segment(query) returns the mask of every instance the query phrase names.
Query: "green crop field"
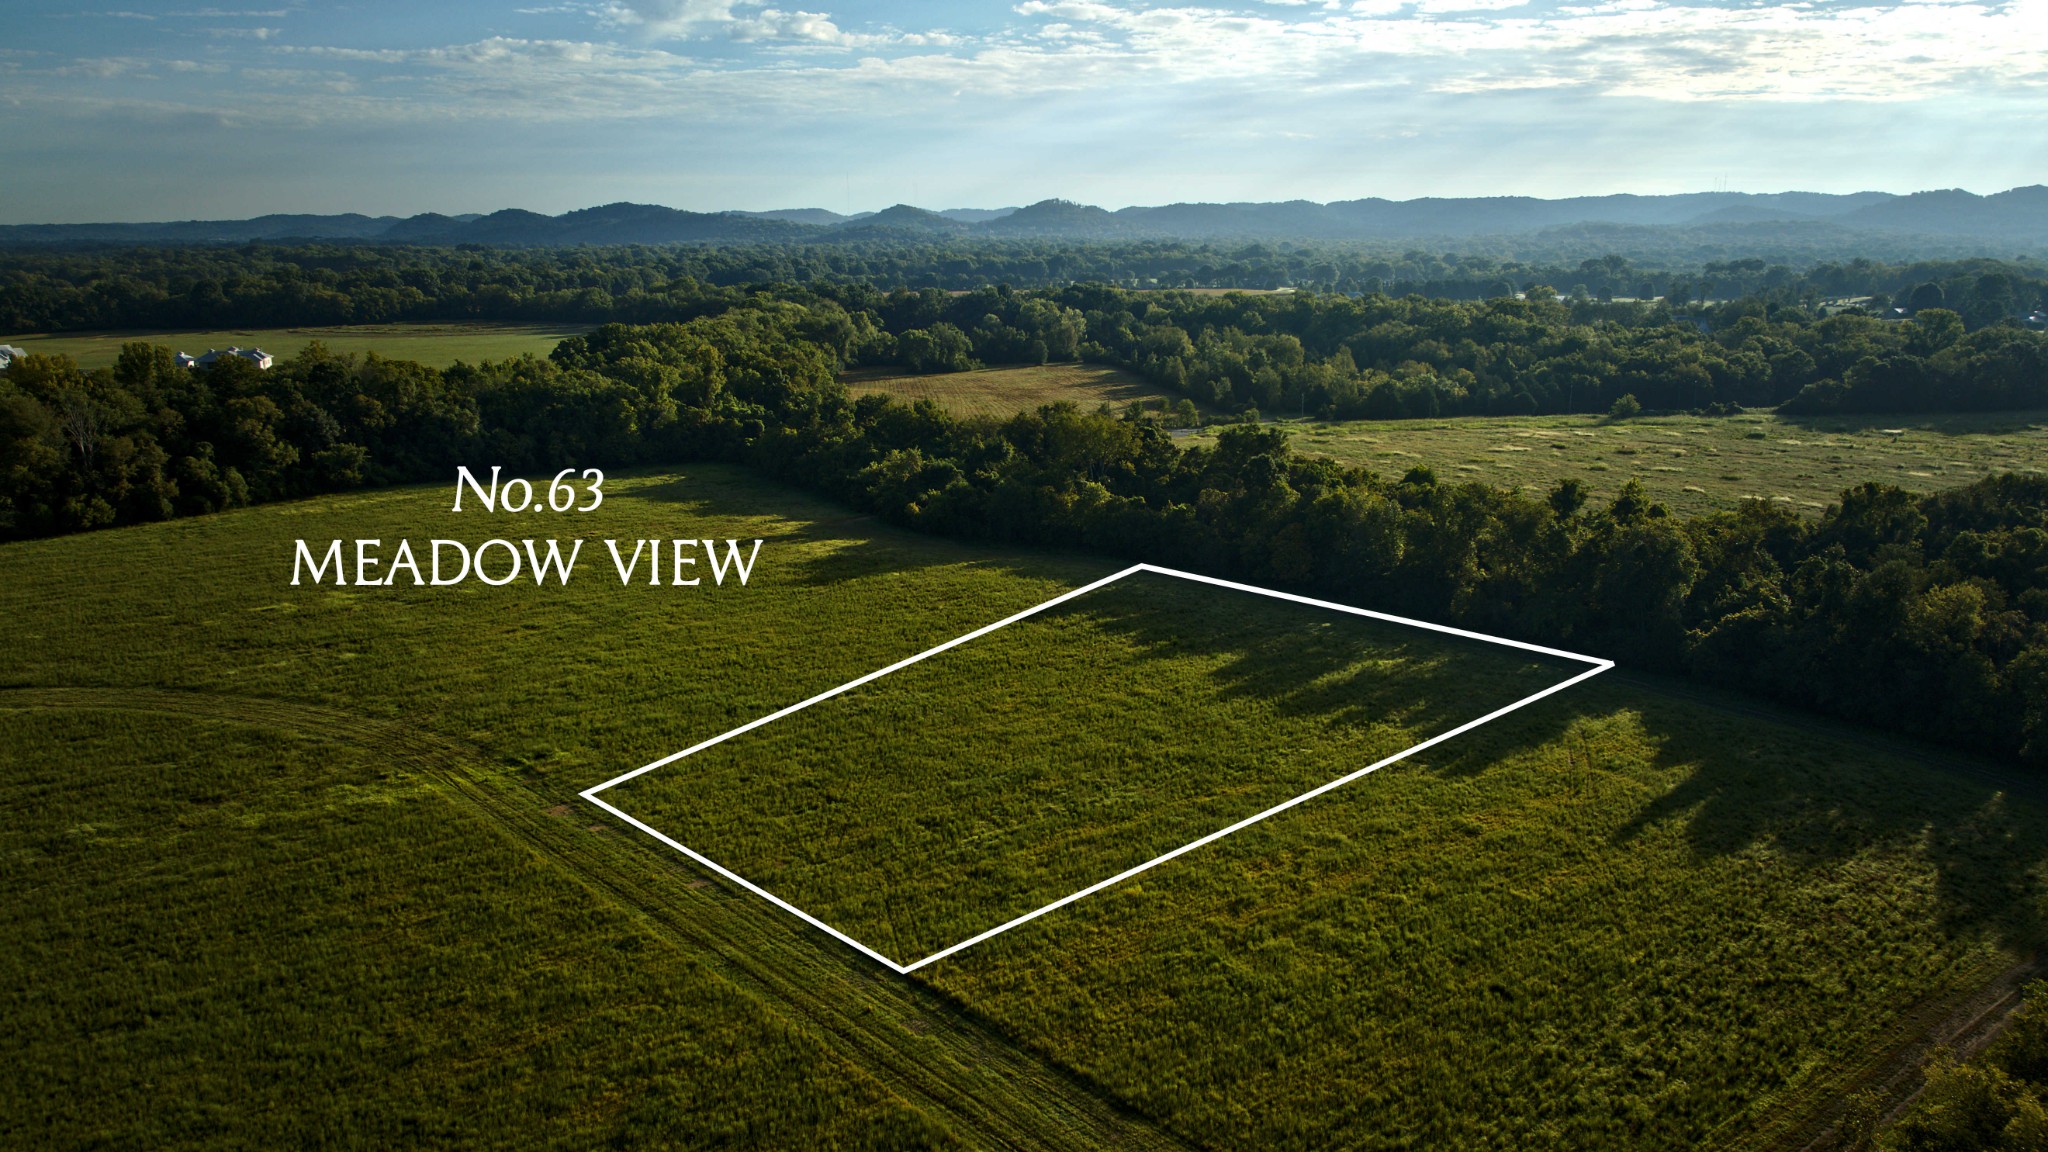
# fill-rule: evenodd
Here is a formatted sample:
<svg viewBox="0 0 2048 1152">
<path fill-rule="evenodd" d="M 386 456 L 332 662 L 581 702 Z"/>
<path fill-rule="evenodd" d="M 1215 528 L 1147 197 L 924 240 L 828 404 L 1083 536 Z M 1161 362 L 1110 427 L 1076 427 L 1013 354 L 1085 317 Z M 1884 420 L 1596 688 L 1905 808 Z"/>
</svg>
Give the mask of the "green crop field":
<svg viewBox="0 0 2048 1152">
<path fill-rule="evenodd" d="M 0 1142 L 15 1147 L 501 1146 L 508 1134 L 543 1129 L 561 1146 L 601 1144 L 626 1131 L 653 1143 L 701 1140 L 705 1118 L 721 1116 L 741 1141 L 768 1147 L 839 1143 L 945 1145 L 944 1135 L 891 1092 L 707 970 L 702 958 L 659 945 L 629 908 L 599 900 L 550 861 L 509 836 L 489 812 L 394 764 L 394 743 L 336 734 L 358 720 L 274 703 L 132 693 L 13 694 L 0 692 L 0 769 L 13 813 L 0 840 L 7 878 L 5 1078 L 0 1078 Z"/>
<path fill-rule="evenodd" d="M 1744 499 L 1763 498 L 1815 515 L 1852 485 L 1874 479 L 1920 493 L 1967 483 L 1993 472 L 2048 472 L 2048 411 L 1975 415 L 1904 415 L 1857 417 L 1780 417 L 1763 413 L 1717 418 L 1671 416 L 1612 421 L 1590 415 L 1347 422 L 1290 422 L 1296 448 L 1394 476 L 1424 464 L 1446 480 L 1478 480 L 1541 493 L 1565 477 L 1577 477 L 1597 498 L 1611 498 L 1628 479 L 1637 478 L 1654 497 L 1682 515 L 1729 508 Z"/>
<path fill-rule="evenodd" d="M 281 358 L 295 355 L 315 340 L 336 352 L 374 352 L 391 359 L 410 360 L 436 367 L 507 359 L 524 354 L 547 355 L 560 340 L 585 330 L 573 325 L 538 326 L 488 323 L 398 324 L 206 331 L 167 331 L 35 334 L 0 339 L 34 353 L 70 355 L 82 368 L 111 366 L 124 343 L 140 341 L 198 355 L 211 348 L 259 347 Z"/>
<path fill-rule="evenodd" d="M 605 798 L 906 964 L 1586 670 L 1583 664 L 1142 572 L 624 785 Z M 1085 726 L 1047 722 L 1066 715 L 1086 715 Z M 708 809 L 700 800 L 707 790 L 728 800 Z"/>
<path fill-rule="evenodd" d="M 930 400 L 953 415 L 1004 418 L 1048 404 L 1069 400 L 1090 411 L 1105 403 L 1119 409 L 1136 400 L 1155 407 L 1177 404 L 1178 398 L 1134 375 L 1114 368 L 1087 364 L 1054 364 L 998 367 L 963 372 L 926 375 L 889 375 L 886 369 L 859 370 L 841 378 L 853 395 L 887 394 L 905 401 Z"/>
<path fill-rule="evenodd" d="M 579 790 L 1109 573 L 1105 561 L 913 536 L 723 467 L 613 478 L 598 512 L 547 516 L 450 512 L 447 486 L 368 492 L 0 547 L 0 799 L 15 816 L 0 835 L 7 1029 L 0 1145 L 161 1147 L 685 1144 L 734 1147 L 1800 1148 L 1846 1087 L 1871 1081 L 1954 1004 L 2041 942 L 2048 816 L 1994 774 L 1615 671 L 902 979 L 579 801 Z M 908 947 L 1290 789 L 1557 678 L 1519 657 L 1146 580 L 1002 632 L 836 713 L 641 777 L 631 802 L 719 843 Z M 290 587 L 294 538 L 583 537 L 576 578 L 567 586 Z M 748 586 L 622 587 L 601 540 L 661 537 L 765 539 Z M 893 876 L 889 845 L 930 875 L 859 901 L 849 878 Z M 1200 758 L 1163 754 L 1175 733 L 1202 733 Z M 895 761 L 876 758 L 886 738 L 915 729 Z"/>
</svg>

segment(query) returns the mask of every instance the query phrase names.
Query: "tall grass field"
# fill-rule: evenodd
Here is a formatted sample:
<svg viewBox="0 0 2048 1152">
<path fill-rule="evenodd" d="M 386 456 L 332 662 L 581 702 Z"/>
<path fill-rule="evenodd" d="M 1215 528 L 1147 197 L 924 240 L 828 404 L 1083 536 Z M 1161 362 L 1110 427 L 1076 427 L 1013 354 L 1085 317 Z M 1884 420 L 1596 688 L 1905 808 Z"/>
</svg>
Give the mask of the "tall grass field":
<svg viewBox="0 0 2048 1152">
<path fill-rule="evenodd" d="M 198 331 L 128 331 L 22 335 L 0 340 L 43 355 L 67 355 L 85 369 L 113 366 L 123 344 L 135 342 L 153 343 L 197 356 L 212 349 L 259 347 L 280 359 L 297 355 L 315 340 L 337 353 L 376 353 L 388 358 L 410 360 L 442 369 L 455 363 L 505 360 L 527 354 L 544 357 L 563 339 L 586 330 L 576 326 L 479 323 L 418 323 Z"/>
<path fill-rule="evenodd" d="M 891 369 L 861 369 L 844 375 L 843 382 L 852 395 L 885 394 L 908 403 L 927 399 L 954 416 L 1002 419 L 1049 404 L 1071 402 L 1091 412 L 1104 403 L 1119 411 L 1135 401 L 1153 409 L 1173 406 L 1179 398 L 1131 373 L 1107 366 L 1077 363 L 993 367 L 953 373 L 902 375 Z"/>
<path fill-rule="evenodd" d="M 594 513 L 454 513 L 448 485 L 374 491 L 0 547 L 0 877 L 3 882 L 0 1144 L 31 1147 L 500 1146 L 1547 1149 L 1799 1148 L 1962 998 L 2041 944 L 2048 824 L 2036 795 L 1986 767 L 1614 671 L 920 970 L 900 977 L 578 799 L 580 790 L 1109 574 L 1105 560 L 917 537 L 724 467 L 614 476 Z M 1578 670 L 1160 578 L 1118 583 L 843 697 L 615 789 L 620 805 L 905 958 Z M 584 540 L 568 584 L 291 586 L 295 539 Z M 621 585 L 604 539 L 762 539 L 747 584 Z"/>
<path fill-rule="evenodd" d="M 1848 487 L 1872 479 L 1920 494 L 1967 484 L 1997 472 L 2048 472 L 2048 411 L 1985 414 L 1783 417 L 1761 412 L 1730 417 L 1658 416 L 1618 420 L 1587 416 L 1468 417 L 1452 420 L 1288 421 L 1295 449 L 1397 477 L 1425 465 L 1442 480 L 1475 481 L 1541 495 L 1563 478 L 1577 479 L 1596 499 L 1610 499 L 1632 478 L 1674 512 L 1685 516 L 1732 508 L 1745 500 L 1764 500 L 1816 517 Z M 1196 443 L 1213 440 L 1214 430 L 1196 434 Z"/>
</svg>

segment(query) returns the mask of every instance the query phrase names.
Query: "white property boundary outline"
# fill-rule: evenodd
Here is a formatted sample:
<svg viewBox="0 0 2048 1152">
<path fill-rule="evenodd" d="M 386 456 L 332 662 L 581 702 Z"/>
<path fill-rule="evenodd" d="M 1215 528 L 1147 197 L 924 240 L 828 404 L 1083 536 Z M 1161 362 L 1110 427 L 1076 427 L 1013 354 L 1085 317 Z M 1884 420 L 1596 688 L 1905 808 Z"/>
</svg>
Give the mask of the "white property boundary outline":
<svg viewBox="0 0 2048 1152">
<path fill-rule="evenodd" d="M 628 772 L 581 792 L 582 798 L 898 974 L 907 974 L 1204 846 L 1578 684 L 1615 666 L 1613 661 L 1504 638 L 1142 563 L 1095 581 Z M 1590 664 L 1588 670 L 1222 828 L 906 965 L 899 963 L 600 798 L 599 793 L 975 639 L 1138 573 L 1153 573 Z"/>
</svg>

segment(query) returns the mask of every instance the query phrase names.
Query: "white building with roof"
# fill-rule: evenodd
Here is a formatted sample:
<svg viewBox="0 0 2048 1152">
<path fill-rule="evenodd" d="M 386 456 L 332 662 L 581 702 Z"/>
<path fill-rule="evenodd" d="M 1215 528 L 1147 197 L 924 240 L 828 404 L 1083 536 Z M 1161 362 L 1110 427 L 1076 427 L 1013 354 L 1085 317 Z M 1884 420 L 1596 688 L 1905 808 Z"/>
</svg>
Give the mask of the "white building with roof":
<svg viewBox="0 0 2048 1152">
<path fill-rule="evenodd" d="M 208 367 L 224 357 L 238 357 L 250 361 L 260 370 L 268 370 L 275 362 L 272 355 L 258 348 L 243 349 L 237 346 L 225 350 L 209 349 L 205 354 L 195 357 L 181 352 L 176 355 L 176 362 L 179 366 L 189 368 Z"/>
</svg>

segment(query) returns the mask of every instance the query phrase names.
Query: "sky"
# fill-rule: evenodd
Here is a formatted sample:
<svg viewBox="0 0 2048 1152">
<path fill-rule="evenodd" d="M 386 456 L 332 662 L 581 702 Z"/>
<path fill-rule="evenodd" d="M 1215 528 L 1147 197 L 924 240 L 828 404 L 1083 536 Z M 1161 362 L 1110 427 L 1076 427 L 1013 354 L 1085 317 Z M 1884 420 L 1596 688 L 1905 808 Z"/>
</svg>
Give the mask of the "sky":
<svg viewBox="0 0 2048 1152">
<path fill-rule="evenodd" d="M 461 213 L 516 207 L 552 213 L 627 199 L 689 209 L 1001 207 L 1058 197 L 1107 206 L 1207 201 L 1736 191 L 1999 190 L 2048 181 L 2048 0 L 1243 0 L 1236 2 L 1095 0 L 604 0 L 588 3 L 379 0 L 238 7 L 114 0 L 107 7 L 10 0 L 0 36 L 0 223 L 236 218 L 272 212 Z"/>
</svg>

